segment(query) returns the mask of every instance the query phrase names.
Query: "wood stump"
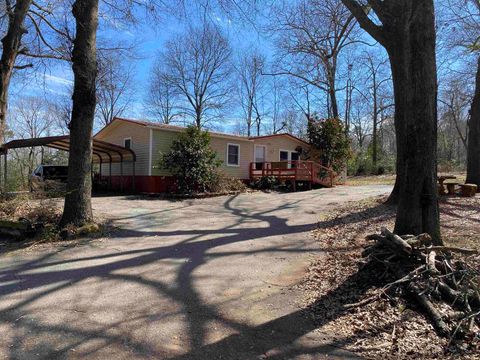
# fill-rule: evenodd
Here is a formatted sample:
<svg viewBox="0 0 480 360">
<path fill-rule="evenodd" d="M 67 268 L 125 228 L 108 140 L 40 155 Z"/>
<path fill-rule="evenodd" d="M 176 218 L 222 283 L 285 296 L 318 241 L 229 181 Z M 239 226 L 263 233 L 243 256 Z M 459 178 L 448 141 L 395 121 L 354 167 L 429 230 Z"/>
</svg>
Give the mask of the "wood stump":
<svg viewBox="0 0 480 360">
<path fill-rule="evenodd" d="M 455 193 L 455 186 L 459 184 L 455 183 L 446 183 L 447 191 L 449 195 L 454 195 Z"/>
<path fill-rule="evenodd" d="M 475 184 L 460 184 L 461 191 L 461 195 L 465 197 L 474 197 L 477 191 L 477 185 Z"/>
</svg>

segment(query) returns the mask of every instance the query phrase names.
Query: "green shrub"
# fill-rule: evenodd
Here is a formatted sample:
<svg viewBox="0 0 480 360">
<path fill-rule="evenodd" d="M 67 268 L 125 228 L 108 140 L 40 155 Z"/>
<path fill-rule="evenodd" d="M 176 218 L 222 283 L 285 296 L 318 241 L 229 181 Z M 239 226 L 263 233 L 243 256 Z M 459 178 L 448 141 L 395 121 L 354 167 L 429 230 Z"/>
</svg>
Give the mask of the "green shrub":
<svg viewBox="0 0 480 360">
<path fill-rule="evenodd" d="M 315 148 L 319 150 L 322 162 L 324 166 L 332 167 L 335 172 L 339 172 L 344 169 L 345 165 L 351 156 L 350 140 L 346 135 L 343 123 L 338 119 L 320 119 L 316 118 L 309 121 L 308 128 L 308 135 L 310 144 Z"/>
<path fill-rule="evenodd" d="M 177 191 L 181 193 L 188 194 L 196 192 L 205 192 L 209 190 L 209 186 L 213 183 L 217 174 L 217 169 L 221 163 L 216 157 L 216 153 L 210 146 L 211 139 L 208 132 L 203 131 L 194 126 L 189 126 L 184 133 L 179 134 L 178 138 L 174 140 L 168 152 L 160 154 L 160 167 L 169 171 L 172 175 L 176 177 Z"/>
</svg>

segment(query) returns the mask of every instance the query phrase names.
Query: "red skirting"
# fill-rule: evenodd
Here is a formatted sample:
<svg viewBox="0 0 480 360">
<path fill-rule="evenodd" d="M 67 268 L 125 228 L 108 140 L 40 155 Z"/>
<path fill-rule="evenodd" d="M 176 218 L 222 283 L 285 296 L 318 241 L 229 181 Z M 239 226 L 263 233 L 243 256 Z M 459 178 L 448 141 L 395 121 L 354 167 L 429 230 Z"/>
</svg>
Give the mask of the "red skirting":
<svg viewBox="0 0 480 360">
<path fill-rule="evenodd" d="M 159 193 L 170 192 L 175 189 L 175 184 L 174 177 L 170 176 L 135 176 L 135 192 L 152 193 Z M 112 176 L 111 179 L 107 176 L 101 178 L 107 183 L 111 180 L 111 190 L 118 191 L 132 192 L 133 191 L 132 184 L 133 176 Z"/>
</svg>

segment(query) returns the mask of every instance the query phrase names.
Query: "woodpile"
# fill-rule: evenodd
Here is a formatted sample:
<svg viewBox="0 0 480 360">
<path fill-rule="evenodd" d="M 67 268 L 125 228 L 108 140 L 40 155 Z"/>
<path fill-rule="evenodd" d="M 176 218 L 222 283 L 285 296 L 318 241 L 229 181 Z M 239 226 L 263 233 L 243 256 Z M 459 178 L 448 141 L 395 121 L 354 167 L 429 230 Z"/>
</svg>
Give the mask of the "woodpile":
<svg viewBox="0 0 480 360">
<path fill-rule="evenodd" d="M 430 319 L 439 335 L 449 337 L 451 342 L 472 337 L 480 336 L 480 289 L 479 284 L 480 270 L 469 264 L 468 257 L 478 255 L 478 251 L 470 249 L 442 246 L 431 246 L 431 238 L 428 234 L 400 236 L 383 227 L 380 234 L 369 235 L 366 239 L 374 241 L 362 253 L 363 259 L 360 267 L 375 266 L 375 271 L 380 278 L 390 278 L 394 280 L 380 289 L 372 296 L 354 304 L 348 304 L 347 309 L 364 305 L 383 297 L 393 300 L 395 296 L 401 296 L 406 298 L 421 309 Z"/>
</svg>

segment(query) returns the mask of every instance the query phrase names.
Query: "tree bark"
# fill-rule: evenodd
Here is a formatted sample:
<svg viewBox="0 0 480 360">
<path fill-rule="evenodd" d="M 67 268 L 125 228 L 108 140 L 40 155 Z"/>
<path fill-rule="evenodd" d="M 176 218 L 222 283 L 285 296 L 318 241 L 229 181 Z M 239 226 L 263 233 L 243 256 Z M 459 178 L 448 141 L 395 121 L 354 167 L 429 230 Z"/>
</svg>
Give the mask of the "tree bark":
<svg viewBox="0 0 480 360">
<path fill-rule="evenodd" d="M 0 60 L 0 144 L 4 143 L 4 139 L 6 128 L 6 122 L 8 106 L 8 92 L 11 78 L 17 56 L 20 50 L 22 36 L 28 31 L 24 27 L 24 21 L 31 4 L 33 0 L 17 0 L 14 8 L 10 9 L 7 9 L 8 17 L 8 27 L 7 32 L 2 39 L 2 54 Z"/>
<path fill-rule="evenodd" d="M 79 226 L 92 221 L 91 196 L 92 185 L 91 180 L 92 132 L 96 101 L 96 84 L 97 68 L 96 45 L 96 33 L 98 22 L 98 0 L 75 0 L 72 12 L 76 21 L 76 33 L 72 57 L 74 78 L 73 105 L 70 126 L 70 141 L 69 164 L 67 191 L 61 225 L 74 224 Z"/>
<path fill-rule="evenodd" d="M 466 183 L 476 184 L 478 189 L 480 189 L 480 57 L 479 55 L 477 66 L 475 90 L 470 112 L 467 158 L 467 174 Z"/>
<path fill-rule="evenodd" d="M 435 44 L 435 21 L 433 0 L 393 0 L 381 2 L 373 1 L 369 2 L 382 23 L 381 27 L 369 19 L 364 9 L 358 1 L 342 0 L 354 15 L 364 29 L 385 47 L 389 56 L 393 76 L 395 104 L 395 124 L 397 147 L 397 177 L 393 195 L 398 199 L 397 215 L 394 232 L 398 234 L 418 234 L 425 232 L 430 234 L 434 244 L 441 244 L 436 179 L 437 166 L 436 161 L 437 127 L 437 90 Z"/>
<path fill-rule="evenodd" d="M 422 0 L 414 9 L 411 20 L 405 17 L 406 22 L 404 26 L 399 27 L 399 31 L 387 49 L 390 58 L 394 85 L 395 105 L 395 123 L 397 143 L 397 157 L 398 207 L 394 233 L 399 234 L 419 234 L 427 231 L 432 237 L 434 244 L 441 244 L 439 225 L 439 216 L 436 177 L 437 112 L 436 105 L 437 86 L 435 50 L 435 25 L 433 1 Z"/>
</svg>

